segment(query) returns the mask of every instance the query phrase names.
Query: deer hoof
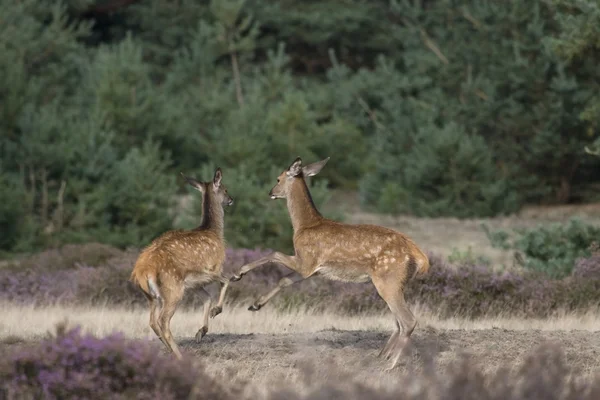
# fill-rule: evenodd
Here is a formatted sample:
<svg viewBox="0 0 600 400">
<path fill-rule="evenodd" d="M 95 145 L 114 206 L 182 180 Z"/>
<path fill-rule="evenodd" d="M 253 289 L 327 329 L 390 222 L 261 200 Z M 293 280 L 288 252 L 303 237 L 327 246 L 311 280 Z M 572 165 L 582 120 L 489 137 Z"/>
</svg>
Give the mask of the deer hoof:
<svg viewBox="0 0 600 400">
<path fill-rule="evenodd" d="M 200 328 L 195 336 L 195 339 L 197 343 L 200 343 L 202 339 L 206 334 L 208 332 L 208 328 L 206 326 L 202 326 L 204 327 Z"/>
<path fill-rule="evenodd" d="M 262 306 L 253 304 L 254 305 L 252 305 L 247 309 L 251 311 L 256 311 L 260 310 Z"/>
<path fill-rule="evenodd" d="M 233 275 L 230 279 L 231 282 L 234 282 L 239 281 L 242 277 L 242 275 Z"/>
<path fill-rule="evenodd" d="M 218 315 L 222 312 L 222 307 L 220 306 L 216 306 L 212 308 L 211 307 L 210 313 L 210 317 L 213 318 Z"/>
</svg>

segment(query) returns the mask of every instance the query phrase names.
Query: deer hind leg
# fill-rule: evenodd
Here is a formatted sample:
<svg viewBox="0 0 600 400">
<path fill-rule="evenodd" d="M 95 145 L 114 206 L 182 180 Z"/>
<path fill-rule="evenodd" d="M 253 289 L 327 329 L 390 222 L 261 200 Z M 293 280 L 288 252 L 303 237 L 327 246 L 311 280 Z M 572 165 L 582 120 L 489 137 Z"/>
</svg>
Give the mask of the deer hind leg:
<svg viewBox="0 0 600 400">
<path fill-rule="evenodd" d="M 247 310 L 254 311 L 258 311 L 274 296 L 282 289 L 286 287 L 290 286 L 298 282 L 305 280 L 306 278 L 294 272 L 292 272 L 280 279 L 278 283 L 274 289 L 256 299 L 252 305 Z"/>
<path fill-rule="evenodd" d="M 150 304 L 150 319 L 149 324 L 151 328 L 155 333 L 162 343 L 169 348 L 167 344 L 163 339 L 162 330 L 159 323 L 158 316 L 162 307 L 162 303 L 161 299 L 149 298 Z"/>
<path fill-rule="evenodd" d="M 392 334 L 387 341 L 385 345 L 381 350 L 378 355 L 378 357 L 381 357 L 388 358 L 393 344 L 395 344 L 396 341 L 399 334 L 401 330 L 400 326 L 397 320 L 395 321 L 396 329 Z"/>
<path fill-rule="evenodd" d="M 404 350 L 409 343 L 413 331 L 417 323 L 416 319 L 406 303 L 403 292 L 403 283 L 397 284 L 398 280 L 382 279 L 373 278 L 373 282 L 379 294 L 386 302 L 396 320 L 397 330 L 393 332 L 388 341 L 380 353 L 385 359 L 394 358 L 388 371 L 396 367 Z"/>
<path fill-rule="evenodd" d="M 169 348 L 167 344 L 164 340 L 162 336 L 162 330 L 159 323 L 158 318 L 158 314 L 163 305 L 163 300 L 160 294 L 158 287 L 154 281 L 150 278 L 148 281 L 149 287 L 149 293 L 143 290 L 142 292 L 149 302 L 150 306 L 150 313 L 149 324 L 151 328 L 163 344 Z"/>
<path fill-rule="evenodd" d="M 400 299 L 398 301 L 398 305 L 396 309 L 397 319 L 399 319 L 401 330 L 396 339 L 395 349 L 395 353 L 391 367 L 388 369 L 392 369 L 396 367 L 404 350 L 410 344 L 410 337 L 416 326 L 417 322 L 415 317 L 408 307 L 402 295 L 400 295 Z"/>
<path fill-rule="evenodd" d="M 231 277 L 230 281 L 238 281 L 246 274 L 257 267 L 267 263 L 275 263 L 280 264 L 292 270 L 297 272 L 296 259 L 294 256 L 289 256 L 279 252 L 275 252 L 271 254 L 260 259 L 245 265 L 241 267 L 238 273 L 232 277 Z"/>
<path fill-rule="evenodd" d="M 159 315 L 159 324 L 162 331 L 164 341 L 166 342 L 170 350 L 175 354 L 177 358 L 181 359 L 182 357 L 178 347 L 173 338 L 170 328 L 170 322 L 180 301 L 183 297 L 184 289 L 183 283 L 179 285 L 171 285 L 168 290 L 164 290 L 163 296 L 164 298 L 164 304 Z"/>
</svg>

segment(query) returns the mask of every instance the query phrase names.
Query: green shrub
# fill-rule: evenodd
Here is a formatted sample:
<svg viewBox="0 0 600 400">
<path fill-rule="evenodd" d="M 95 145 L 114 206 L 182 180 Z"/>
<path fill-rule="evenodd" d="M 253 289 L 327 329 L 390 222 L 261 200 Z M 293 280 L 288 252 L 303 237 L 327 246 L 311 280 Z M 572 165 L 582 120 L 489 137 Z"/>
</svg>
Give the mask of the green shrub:
<svg viewBox="0 0 600 400">
<path fill-rule="evenodd" d="M 448 262 L 452 264 L 465 265 L 484 265 L 488 266 L 491 265 L 491 260 L 486 256 L 474 253 L 472 247 L 468 246 L 467 250 L 462 251 L 455 247 L 452 248 L 452 253 L 448 257 Z"/>
<path fill-rule="evenodd" d="M 510 234 L 502 230 L 491 232 L 488 226 L 483 225 L 484 230 L 493 247 L 509 250 L 515 250 L 522 255 L 521 265 L 528 269 L 545 273 L 552 277 L 558 278 L 566 276 L 571 273 L 577 259 L 591 256 L 591 247 L 600 237 L 600 226 L 584 223 L 581 219 L 573 217 L 566 223 L 556 223 L 538 226 L 531 229 L 514 229 L 515 237 L 511 238 Z"/>
</svg>

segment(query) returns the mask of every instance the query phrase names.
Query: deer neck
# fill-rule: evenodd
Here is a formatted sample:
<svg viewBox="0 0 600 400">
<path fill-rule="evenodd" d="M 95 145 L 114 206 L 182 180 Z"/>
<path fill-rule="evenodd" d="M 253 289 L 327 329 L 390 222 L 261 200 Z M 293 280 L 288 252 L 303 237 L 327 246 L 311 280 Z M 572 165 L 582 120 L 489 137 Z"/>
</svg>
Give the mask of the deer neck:
<svg viewBox="0 0 600 400">
<path fill-rule="evenodd" d="M 287 197 L 287 205 L 294 231 L 297 231 L 305 227 L 313 225 L 319 222 L 323 218 L 317 209 L 310 194 L 309 190 L 303 177 L 294 180 L 290 192 Z"/>
<path fill-rule="evenodd" d="M 211 193 L 210 189 L 203 195 L 202 206 L 202 216 L 201 223 L 197 230 L 211 230 L 218 234 L 221 237 L 223 237 L 224 227 L 224 212 L 223 208 L 216 199 L 213 193 Z"/>
</svg>

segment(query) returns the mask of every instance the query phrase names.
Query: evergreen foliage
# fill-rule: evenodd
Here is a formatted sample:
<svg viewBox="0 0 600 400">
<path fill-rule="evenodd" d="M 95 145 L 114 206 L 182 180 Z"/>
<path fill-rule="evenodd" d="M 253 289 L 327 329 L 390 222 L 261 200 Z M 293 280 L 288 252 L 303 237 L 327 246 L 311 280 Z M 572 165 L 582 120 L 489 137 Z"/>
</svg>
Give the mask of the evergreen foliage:
<svg viewBox="0 0 600 400">
<path fill-rule="evenodd" d="M 228 213 L 229 241 L 237 246 L 289 248 L 292 230 L 282 202 L 272 202 L 265 196 L 277 174 L 299 155 L 307 162 L 331 156 L 331 163 L 315 180 L 313 190 L 317 205 L 326 200 L 327 192 L 337 188 L 359 190 L 364 206 L 385 212 L 406 212 L 418 215 L 489 216 L 512 212 L 530 201 L 563 203 L 593 199 L 600 159 L 582 151 L 599 138 L 598 4 L 589 0 L 477 1 L 473 0 L 277 1 L 234 0 L 204 1 L 127 1 L 63 0 L 50 4 L 42 0 L 0 1 L 0 220 L 2 227 L 1 251 L 22 251 L 74 241 L 99 240 L 121 246 L 140 245 L 177 224 L 176 198 L 186 193 L 178 172 L 206 171 L 219 164 L 236 196 L 236 210 Z"/>
<path fill-rule="evenodd" d="M 579 112 L 581 119 L 589 123 L 588 132 L 590 139 L 595 138 L 594 146 L 586 150 L 590 153 L 600 156 L 600 138 L 597 133 L 600 122 L 600 95 L 597 90 L 597 83 L 600 78 L 600 73 L 596 67 L 600 61 L 600 3 L 594 0 L 554 0 L 552 4 L 556 7 L 557 12 L 555 17 L 560 26 L 560 33 L 549 39 L 551 45 L 558 55 L 564 59 L 573 68 L 577 68 L 586 72 L 580 79 L 590 84 L 589 89 L 585 95 L 585 108 Z"/>
</svg>

